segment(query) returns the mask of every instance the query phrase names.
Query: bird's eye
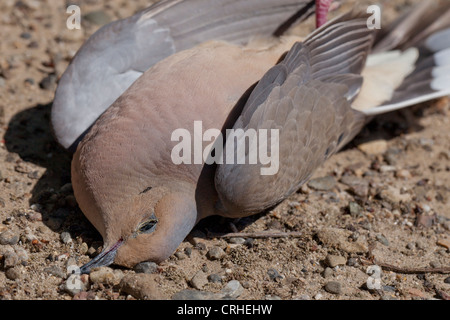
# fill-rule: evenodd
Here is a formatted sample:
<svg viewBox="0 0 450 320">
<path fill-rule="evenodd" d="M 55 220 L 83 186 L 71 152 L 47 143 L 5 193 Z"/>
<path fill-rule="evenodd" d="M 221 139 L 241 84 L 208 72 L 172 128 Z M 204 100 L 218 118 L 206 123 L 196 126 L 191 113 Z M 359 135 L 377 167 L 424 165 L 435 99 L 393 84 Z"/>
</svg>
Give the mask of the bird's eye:
<svg viewBox="0 0 450 320">
<path fill-rule="evenodd" d="M 154 214 L 152 214 L 152 216 L 150 218 L 139 225 L 138 230 L 139 233 L 150 233 L 154 231 L 156 227 L 158 220 Z"/>
</svg>

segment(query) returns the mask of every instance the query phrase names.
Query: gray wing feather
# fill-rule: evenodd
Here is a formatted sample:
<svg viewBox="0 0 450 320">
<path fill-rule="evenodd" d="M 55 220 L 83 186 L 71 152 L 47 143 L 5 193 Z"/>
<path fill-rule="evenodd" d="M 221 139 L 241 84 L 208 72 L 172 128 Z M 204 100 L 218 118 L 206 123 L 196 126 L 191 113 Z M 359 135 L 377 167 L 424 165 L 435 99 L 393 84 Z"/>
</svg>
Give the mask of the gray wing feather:
<svg viewBox="0 0 450 320">
<path fill-rule="evenodd" d="M 52 110 L 52 124 L 56 138 L 65 148 L 74 149 L 84 134 L 101 114 L 144 72 L 157 62 L 178 51 L 192 47 L 207 40 L 214 39 L 226 40 L 238 43 L 246 42 L 253 36 L 260 34 L 270 35 L 275 32 L 280 25 L 302 9 L 308 9 L 303 16 L 310 14 L 313 9 L 314 2 L 309 0 L 163 0 L 131 17 L 108 24 L 91 36 L 78 52 L 61 78 L 56 92 Z"/>
<path fill-rule="evenodd" d="M 354 137 L 366 122 L 363 114 L 351 108 L 351 102 L 357 94 L 362 84 L 362 77 L 357 73 L 347 73 L 352 70 L 361 71 L 372 43 L 371 31 L 366 28 L 365 19 L 349 15 L 337 19 L 334 23 L 347 20 L 360 22 L 356 28 L 347 29 L 344 22 L 336 29 L 342 31 L 335 33 L 336 27 L 333 22 L 313 35 L 303 43 L 296 43 L 282 62 L 267 73 L 254 89 L 233 128 L 245 130 L 278 129 L 279 135 L 279 143 L 275 144 L 271 154 L 278 155 L 279 169 L 274 175 L 263 175 L 261 169 L 268 166 L 261 163 L 251 165 L 249 159 L 251 152 L 257 152 L 251 145 L 246 146 L 245 163 L 241 164 L 226 163 L 228 153 L 238 154 L 238 144 L 231 145 L 228 138 L 224 151 L 225 163 L 218 166 L 215 178 L 215 185 L 223 207 L 229 216 L 255 213 L 275 205 L 297 190 L 325 160 Z M 346 45 L 346 37 L 340 37 L 343 42 L 336 43 L 331 47 L 325 45 L 328 33 L 331 40 L 346 33 L 356 32 L 364 41 L 356 41 L 350 49 L 359 48 L 353 53 L 361 53 L 361 58 L 340 54 L 339 68 L 328 68 L 333 71 L 327 75 L 321 73 L 317 65 L 322 64 L 323 60 L 313 58 L 318 56 L 327 57 L 332 55 L 334 49 Z M 264 150 L 271 149 L 272 135 L 266 145 L 258 145 Z M 320 43 L 315 43 L 315 39 L 320 39 Z"/>
</svg>

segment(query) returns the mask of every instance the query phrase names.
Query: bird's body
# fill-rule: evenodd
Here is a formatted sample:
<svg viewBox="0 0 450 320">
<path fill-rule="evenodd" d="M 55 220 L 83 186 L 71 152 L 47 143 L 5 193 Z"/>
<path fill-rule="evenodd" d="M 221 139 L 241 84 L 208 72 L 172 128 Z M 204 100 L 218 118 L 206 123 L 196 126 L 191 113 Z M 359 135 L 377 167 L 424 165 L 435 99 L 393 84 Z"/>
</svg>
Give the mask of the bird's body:
<svg viewBox="0 0 450 320">
<path fill-rule="evenodd" d="M 366 27 L 366 14 L 351 13 L 342 16 L 319 29 L 302 42 L 294 37 L 251 42 L 248 46 L 219 41 L 210 41 L 172 55 L 154 65 L 132 84 L 98 119 L 78 146 L 72 162 L 72 183 L 79 206 L 103 237 L 105 244 L 103 253 L 83 268 L 87 273 L 92 266 L 114 263 L 127 266 L 146 260 L 159 262 L 169 257 L 199 220 L 211 215 L 241 217 L 262 211 L 280 202 L 298 189 L 312 174 L 317 167 L 354 137 L 377 108 L 393 99 L 421 60 L 417 48 L 406 52 L 372 57 L 365 63 L 374 42 L 374 34 Z M 194 122 L 201 122 L 203 131 L 210 129 L 275 130 L 279 132 L 279 143 L 272 152 L 279 151 L 279 168 L 274 174 L 260 175 L 262 164 L 239 163 L 199 164 L 175 163 L 171 156 L 177 141 L 171 136 L 179 129 L 184 129 L 195 138 Z M 423 88 L 428 88 L 421 97 L 450 94 L 449 86 L 436 90 L 429 82 L 443 84 L 443 79 L 431 74 L 422 78 Z M 399 105 L 386 105 L 387 110 L 409 106 L 407 98 L 400 100 Z M 225 143 L 224 156 L 238 152 Z M 247 161 L 252 150 L 250 146 L 244 157 Z M 380 77 L 387 77 L 392 81 L 380 81 Z"/>
<path fill-rule="evenodd" d="M 295 38 L 290 38 L 271 45 L 270 50 L 262 50 L 234 45 L 229 43 L 212 41 L 174 55 L 162 61 L 149 70 L 130 87 L 103 115 L 87 135 L 82 145 L 74 155 L 73 168 L 73 184 L 80 207 L 104 238 L 108 238 L 102 213 L 109 209 L 97 206 L 101 204 L 121 210 L 125 222 L 128 215 L 133 215 L 137 201 L 155 194 L 156 201 L 168 192 L 177 191 L 184 194 L 195 207 L 195 222 L 205 217 L 216 214 L 239 216 L 239 212 L 225 212 L 216 209 L 218 196 L 213 184 L 215 171 L 211 168 L 205 170 L 204 164 L 174 164 L 171 158 L 171 153 L 176 143 L 170 140 L 172 133 L 179 128 L 186 128 L 193 136 L 194 121 L 201 121 L 204 130 L 216 128 L 220 130 L 235 122 L 231 114 L 239 100 L 280 58 L 292 45 Z M 129 137 L 148 137 L 138 142 L 129 141 Z M 200 192 L 200 201 L 196 201 L 196 194 L 192 191 Z M 117 183 L 120 179 L 132 182 L 127 184 Z M 134 159 L 129 165 L 124 166 L 130 157 Z M 108 188 L 95 188 L 100 183 Z M 159 119 L 155 122 L 149 122 L 148 119 Z M 114 141 L 114 143 L 103 143 L 103 141 Z M 150 186 L 151 190 L 141 193 Z"/>
</svg>

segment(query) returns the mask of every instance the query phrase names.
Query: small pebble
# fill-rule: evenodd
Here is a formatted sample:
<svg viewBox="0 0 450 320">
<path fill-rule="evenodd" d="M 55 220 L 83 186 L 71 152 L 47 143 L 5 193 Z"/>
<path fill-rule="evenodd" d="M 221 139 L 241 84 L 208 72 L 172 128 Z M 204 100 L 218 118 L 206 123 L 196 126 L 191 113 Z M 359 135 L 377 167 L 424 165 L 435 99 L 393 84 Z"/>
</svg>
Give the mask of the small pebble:
<svg viewBox="0 0 450 320">
<path fill-rule="evenodd" d="M 244 244 L 246 247 L 250 249 L 253 248 L 254 244 L 254 239 L 252 238 L 247 238 Z"/>
<path fill-rule="evenodd" d="M 29 220 L 34 222 L 35 221 L 42 221 L 42 214 L 39 212 L 31 212 L 28 216 Z"/>
<path fill-rule="evenodd" d="M 28 32 L 22 32 L 20 35 L 21 38 L 24 39 L 29 39 L 31 38 L 31 34 Z"/>
<path fill-rule="evenodd" d="M 12 280 L 16 280 L 20 278 L 21 278 L 22 272 L 21 274 L 21 270 L 19 266 L 14 266 L 16 267 L 9 268 L 5 271 L 5 275 L 8 279 Z"/>
<path fill-rule="evenodd" d="M 195 248 L 201 251 L 206 250 L 206 244 L 202 242 L 198 242 L 195 246 Z"/>
<path fill-rule="evenodd" d="M 235 238 L 230 238 L 229 241 L 229 243 L 236 244 L 243 244 L 247 241 L 243 238 L 239 237 L 233 237 Z"/>
<path fill-rule="evenodd" d="M 340 179 L 341 183 L 346 185 L 350 187 L 350 191 L 354 193 L 356 195 L 362 197 L 367 197 L 369 190 L 369 183 L 365 180 L 355 176 L 348 175 L 344 176 Z"/>
<path fill-rule="evenodd" d="M 407 249 L 412 250 L 416 248 L 416 244 L 415 242 L 411 242 L 407 244 L 406 247 Z"/>
<path fill-rule="evenodd" d="M 97 300 L 98 298 L 95 293 L 96 292 L 90 291 L 86 292 L 85 290 L 74 295 L 73 300 Z"/>
<path fill-rule="evenodd" d="M 444 281 L 444 283 L 449 284 L 450 284 L 450 277 L 447 277 Z"/>
<path fill-rule="evenodd" d="M 34 49 L 39 48 L 39 43 L 36 41 L 32 41 L 27 45 L 27 49 L 28 48 Z"/>
<path fill-rule="evenodd" d="M 69 257 L 66 262 L 65 264 L 67 269 L 70 266 L 77 266 L 77 260 L 73 257 Z"/>
<path fill-rule="evenodd" d="M 316 178 L 318 179 L 313 179 L 308 182 L 308 187 L 320 191 L 327 191 L 331 190 L 335 187 L 336 183 L 336 179 L 332 176 L 325 176 L 327 177 Z"/>
<path fill-rule="evenodd" d="M 425 204 L 421 205 L 421 206 L 424 212 L 429 213 L 431 211 L 431 207 L 427 204 Z"/>
<path fill-rule="evenodd" d="M 423 147 L 430 148 L 434 145 L 434 140 L 432 139 L 424 138 L 420 138 L 419 140 L 419 144 Z"/>
<path fill-rule="evenodd" d="M 210 274 L 208 277 L 208 281 L 212 283 L 221 283 L 222 281 L 222 277 L 220 275 L 216 274 Z"/>
<path fill-rule="evenodd" d="M 16 234 L 10 230 L 3 231 L 5 232 L 0 233 L 0 244 L 3 245 L 14 245 L 18 243 L 19 239 L 19 235 Z"/>
<path fill-rule="evenodd" d="M 61 241 L 65 244 L 67 244 L 72 243 L 72 239 L 70 233 L 68 232 L 62 232 L 60 236 Z"/>
<path fill-rule="evenodd" d="M 394 166 L 386 165 L 382 165 L 381 167 L 380 165 L 379 171 L 382 173 L 392 172 L 396 171 L 396 167 Z"/>
<path fill-rule="evenodd" d="M 64 278 L 66 277 L 66 273 L 62 271 L 62 269 L 58 266 L 54 265 L 49 267 L 44 268 L 44 272 L 48 273 L 49 274 L 60 278 Z"/>
<path fill-rule="evenodd" d="M 396 290 L 396 288 L 392 286 L 384 285 L 383 287 L 382 285 L 382 290 L 388 292 L 395 292 Z"/>
<path fill-rule="evenodd" d="M 145 274 L 142 273 L 138 274 L 129 274 L 123 277 L 120 282 L 119 286 L 121 292 L 127 294 L 131 295 L 137 299 L 150 300 L 161 300 L 166 298 L 163 293 L 158 286 L 157 282 L 155 280 L 155 275 Z"/>
<path fill-rule="evenodd" d="M 418 289 L 414 288 L 410 288 L 405 291 L 410 294 L 410 295 L 414 297 L 415 295 L 415 297 L 426 298 L 427 294 L 422 291 Z"/>
<path fill-rule="evenodd" d="M 352 201 L 352 202 L 349 203 L 349 211 L 350 215 L 354 218 L 358 218 L 362 216 L 363 210 L 363 208 L 357 203 Z"/>
<path fill-rule="evenodd" d="M 418 249 L 422 250 L 426 250 L 427 246 L 426 243 L 422 242 L 423 241 L 420 241 L 416 242 L 416 245 Z"/>
<path fill-rule="evenodd" d="M 115 285 L 119 284 L 121 279 L 121 275 L 117 272 L 118 271 L 122 272 L 119 270 L 114 271 L 114 270 L 108 267 L 100 267 L 98 268 L 94 268 L 89 275 L 90 281 L 94 284 L 96 284 L 101 283 L 99 284 Z"/>
<path fill-rule="evenodd" d="M 93 256 L 97 253 L 97 249 L 95 249 L 95 248 L 91 246 L 91 248 L 90 246 L 86 253 L 90 256 L 92 257 Z"/>
<path fill-rule="evenodd" d="M 199 243 L 203 241 L 202 240 L 206 238 L 206 235 L 201 230 L 195 229 L 190 232 L 190 233 L 187 237 L 188 241 L 194 246 L 195 246 Z"/>
<path fill-rule="evenodd" d="M 354 267 L 358 266 L 358 260 L 355 258 L 349 258 L 347 262 L 347 265 L 350 266 Z"/>
<path fill-rule="evenodd" d="M 80 246 L 79 250 L 80 254 L 84 255 L 87 254 L 87 253 L 89 249 L 88 245 L 86 244 L 88 243 L 83 242 Z"/>
<path fill-rule="evenodd" d="M 397 148 L 389 148 L 385 153 L 383 156 L 384 156 L 384 160 L 390 165 L 396 165 L 397 163 L 398 157 L 400 153 L 401 155 L 401 150 Z"/>
<path fill-rule="evenodd" d="M 27 252 L 24 248 L 17 246 L 15 246 L 14 249 L 17 256 L 19 260 L 22 265 L 26 265 L 27 260 L 28 262 L 29 257 Z"/>
<path fill-rule="evenodd" d="M 355 253 L 364 253 L 368 251 L 368 247 L 364 239 L 360 239 L 356 242 L 351 242 L 347 239 L 352 235 L 352 231 L 342 229 L 334 228 L 322 228 L 317 234 L 318 239 L 326 246 L 331 247 L 338 248 L 350 254 Z"/>
<path fill-rule="evenodd" d="M 411 196 L 408 192 L 403 194 L 396 188 L 392 187 L 388 187 L 387 189 L 382 190 L 379 194 L 380 198 L 392 204 L 396 204 L 402 202 L 407 202 L 411 201 Z"/>
<path fill-rule="evenodd" d="M 325 278 L 328 278 L 332 276 L 334 272 L 332 268 L 328 267 L 326 268 L 325 269 L 323 273 L 323 277 Z"/>
<path fill-rule="evenodd" d="M 152 262 L 143 262 L 139 263 L 134 267 L 134 271 L 137 273 L 141 273 L 150 274 L 156 273 L 158 269 L 158 265 L 156 263 Z"/>
<path fill-rule="evenodd" d="M 342 284 L 339 282 L 335 281 L 331 281 L 326 284 L 324 288 L 327 292 L 334 294 L 341 294 L 342 292 Z"/>
<path fill-rule="evenodd" d="M 211 260 L 218 260 L 222 259 L 225 255 L 225 253 L 223 249 L 219 247 L 215 246 L 216 247 L 212 247 L 207 253 L 207 257 Z"/>
<path fill-rule="evenodd" d="M 178 251 L 174 254 L 175 256 L 178 260 L 183 260 L 187 258 L 186 254 L 180 251 Z"/>
<path fill-rule="evenodd" d="M 396 173 L 396 177 L 402 179 L 411 179 L 412 177 L 411 173 L 408 170 L 404 169 L 400 169 L 402 170 L 397 170 Z"/>
<path fill-rule="evenodd" d="M 28 173 L 27 176 L 28 178 L 36 180 L 40 178 L 40 174 L 39 171 L 32 171 Z"/>
<path fill-rule="evenodd" d="M 347 261 L 346 262 L 346 258 L 338 255 L 327 255 L 327 256 L 325 259 L 325 263 L 331 268 L 333 268 L 340 265 L 345 265 Z"/>
<path fill-rule="evenodd" d="M 272 268 L 268 270 L 267 273 L 268 274 L 270 279 L 273 281 L 278 281 L 284 278 L 283 277 L 283 276 L 279 274 L 279 273 L 276 269 Z"/>
<path fill-rule="evenodd" d="M 224 298 L 231 299 L 236 299 L 240 296 L 241 296 L 244 291 L 244 289 L 239 281 L 235 280 L 232 280 L 227 283 L 227 285 L 221 290 L 221 294 L 223 294 Z"/>
<path fill-rule="evenodd" d="M 55 74 L 49 74 L 49 75 L 42 79 L 40 83 L 39 84 L 40 88 L 44 90 L 52 90 L 56 84 L 57 80 L 57 78 Z"/>
<path fill-rule="evenodd" d="M 25 84 L 32 86 L 33 84 L 34 86 L 35 80 L 32 78 L 27 78 L 24 80 Z M 19 170 L 18 172 L 20 172 Z"/>
<path fill-rule="evenodd" d="M 13 267 L 21 263 L 20 259 L 17 254 L 13 251 L 14 252 L 7 252 L 4 254 L 3 255 L 3 265 L 5 269 L 8 268 Z"/>
<path fill-rule="evenodd" d="M 443 226 L 445 230 L 450 231 L 450 221 L 446 221 L 442 223 L 442 227 Z"/>
<path fill-rule="evenodd" d="M 192 248 L 191 247 L 187 247 L 187 249 L 186 247 L 184 251 L 185 253 L 188 257 L 191 257 L 192 252 Z"/>
<path fill-rule="evenodd" d="M 196 289 L 200 290 L 208 283 L 208 279 L 206 274 L 203 271 L 199 270 L 190 281 L 191 286 Z"/>
<path fill-rule="evenodd" d="M 315 300 L 319 300 L 324 296 L 320 293 L 317 293 L 314 297 Z"/>
<path fill-rule="evenodd" d="M 375 155 L 382 154 L 386 152 L 388 148 L 388 144 L 386 140 L 385 140 L 379 139 L 381 140 L 375 140 L 363 143 L 358 145 L 357 147 L 363 152 L 369 155 Z"/>
<path fill-rule="evenodd" d="M 434 268 L 440 268 L 441 266 L 441 264 L 439 262 L 435 261 L 431 261 L 430 264 L 431 267 Z"/>
<path fill-rule="evenodd" d="M 388 240 L 384 235 L 380 234 L 376 236 L 376 239 L 381 243 L 386 246 L 389 246 L 390 244 Z"/>
</svg>

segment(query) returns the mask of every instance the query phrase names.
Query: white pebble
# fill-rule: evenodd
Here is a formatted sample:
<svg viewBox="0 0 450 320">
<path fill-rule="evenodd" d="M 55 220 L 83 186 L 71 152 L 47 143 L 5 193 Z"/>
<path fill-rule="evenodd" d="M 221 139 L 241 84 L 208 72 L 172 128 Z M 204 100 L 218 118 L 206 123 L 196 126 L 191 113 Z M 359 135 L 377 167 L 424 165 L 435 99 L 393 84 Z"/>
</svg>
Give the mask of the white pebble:
<svg viewBox="0 0 450 320">
<path fill-rule="evenodd" d="M 319 300 L 324 296 L 320 293 L 317 293 L 314 297 L 315 300 Z"/>
</svg>

